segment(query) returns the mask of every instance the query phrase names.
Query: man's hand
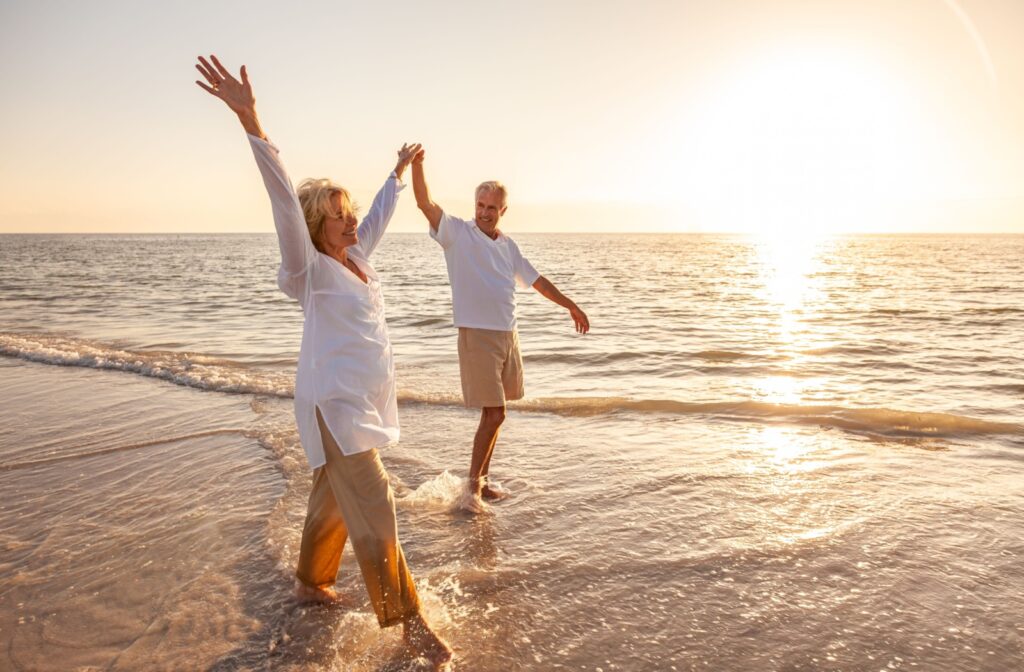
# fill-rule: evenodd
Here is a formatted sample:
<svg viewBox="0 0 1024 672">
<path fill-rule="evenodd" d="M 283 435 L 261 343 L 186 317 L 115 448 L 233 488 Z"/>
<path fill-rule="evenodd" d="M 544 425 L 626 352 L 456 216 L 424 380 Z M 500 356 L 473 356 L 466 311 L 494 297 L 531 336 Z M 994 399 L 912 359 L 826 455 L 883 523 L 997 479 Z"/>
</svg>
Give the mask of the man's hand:
<svg viewBox="0 0 1024 672">
<path fill-rule="evenodd" d="M 574 303 L 569 309 L 570 314 L 575 324 L 576 332 L 582 334 L 588 333 L 590 326 L 589 321 L 585 313 L 577 306 Z"/>
<path fill-rule="evenodd" d="M 421 152 L 421 144 L 415 143 L 411 145 L 404 144 L 398 152 L 398 161 L 395 167 L 395 172 L 400 180 L 405 169 L 413 160 L 417 153 Z"/>
<path fill-rule="evenodd" d="M 556 286 L 543 276 L 539 276 L 532 286 L 539 293 L 546 298 L 568 310 L 574 322 L 577 333 L 584 334 L 588 333 L 590 326 L 589 320 L 585 313 L 571 300 L 559 291 Z"/>
<path fill-rule="evenodd" d="M 416 165 L 422 165 L 424 161 L 425 157 L 425 150 L 421 147 L 416 153 L 411 162 Z"/>
</svg>

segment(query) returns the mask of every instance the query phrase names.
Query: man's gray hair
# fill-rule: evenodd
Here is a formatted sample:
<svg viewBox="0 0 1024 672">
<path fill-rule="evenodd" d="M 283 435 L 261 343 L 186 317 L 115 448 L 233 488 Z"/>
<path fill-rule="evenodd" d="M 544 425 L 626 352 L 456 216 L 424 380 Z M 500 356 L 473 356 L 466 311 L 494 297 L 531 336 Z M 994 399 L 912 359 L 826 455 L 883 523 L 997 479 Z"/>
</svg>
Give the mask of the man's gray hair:
<svg viewBox="0 0 1024 672">
<path fill-rule="evenodd" d="M 482 183 L 475 189 L 475 197 L 478 201 L 482 193 L 489 192 L 495 192 L 500 196 L 502 207 L 507 206 L 507 191 L 504 185 L 498 181 L 491 180 Z"/>
</svg>

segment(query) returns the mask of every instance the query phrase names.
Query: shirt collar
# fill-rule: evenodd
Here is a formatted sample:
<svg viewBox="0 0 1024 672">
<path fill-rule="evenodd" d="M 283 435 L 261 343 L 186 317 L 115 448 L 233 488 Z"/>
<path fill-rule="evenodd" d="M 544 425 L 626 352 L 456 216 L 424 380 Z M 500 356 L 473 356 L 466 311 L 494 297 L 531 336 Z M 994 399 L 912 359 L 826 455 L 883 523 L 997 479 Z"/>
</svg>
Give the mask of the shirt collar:
<svg viewBox="0 0 1024 672">
<path fill-rule="evenodd" d="M 497 234 L 498 234 L 496 238 L 492 238 L 480 229 L 475 219 L 472 220 L 473 228 L 476 232 L 488 240 L 496 243 L 501 241 L 506 238 L 505 234 L 500 230 L 502 229 L 497 229 Z"/>
</svg>

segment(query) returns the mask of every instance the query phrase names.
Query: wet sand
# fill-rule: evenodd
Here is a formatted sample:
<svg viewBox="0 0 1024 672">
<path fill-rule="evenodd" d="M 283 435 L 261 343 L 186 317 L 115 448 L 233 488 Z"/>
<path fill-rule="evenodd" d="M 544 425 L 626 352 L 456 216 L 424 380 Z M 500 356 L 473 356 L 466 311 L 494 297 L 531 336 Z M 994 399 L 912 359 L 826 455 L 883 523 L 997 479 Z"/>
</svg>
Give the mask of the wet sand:
<svg viewBox="0 0 1024 672">
<path fill-rule="evenodd" d="M 282 493 L 282 478 L 274 459 L 244 432 L 254 416 L 246 397 L 214 397 L 191 390 L 85 369 L 72 370 L 0 360 L 4 382 L 6 431 L 0 442 L 0 490 L 4 491 L 0 535 L 3 552 L 0 621 L 4 668 L 15 670 L 120 669 L 201 669 L 210 665 L 261 628 L 260 619 L 247 609 L 250 591 L 278 590 L 279 577 L 269 575 L 265 586 L 242 585 L 238 568 L 250 565 L 273 566 L 261 529 L 253 525 Z"/>
<path fill-rule="evenodd" d="M 358 666 L 360 657 L 369 656 L 368 669 L 421 670 L 400 642 L 400 627 L 380 632 L 370 610 L 349 548 L 338 583 L 348 596 L 345 605 L 329 608 L 299 604 L 292 595 L 293 571 L 309 482 L 308 470 L 294 441 L 289 402 L 278 403 L 272 413 L 265 400 L 249 395 L 219 395 L 120 373 L 1 360 L 9 430 L 0 439 L 0 550 L 0 668 L 15 670 L 122 669 L 330 669 L 340 663 Z M 428 588 L 423 595 L 428 608 L 440 606 Z"/>
<path fill-rule="evenodd" d="M 929 438 L 896 441 L 800 424 L 759 424 L 703 418 L 684 423 L 671 414 L 579 416 L 513 411 L 503 431 L 493 470 L 513 494 L 482 517 L 455 511 L 476 418 L 473 410 L 409 402 L 402 406 L 403 442 L 382 452 L 395 489 L 403 545 L 429 618 L 458 651 L 456 670 L 725 670 L 880 669 L 1007 670 L 1020 660 L 1024 542 L 1019 531 L 1020 453 L 1012 442 Z M 423 668 L 405 654 L 398 629 L 378 630 L 350 551 L 345 554 L 337 584 L 352 600 L 338 609 L 297 605 L 290 594 L 310 475 L 297 442 L 289 399 L 211 392 L 126 373 L 1 359 L 9 430 L 0 439 L 0 667 L 13 670 L 146 669 L 411 671 Z"/>
</svg>

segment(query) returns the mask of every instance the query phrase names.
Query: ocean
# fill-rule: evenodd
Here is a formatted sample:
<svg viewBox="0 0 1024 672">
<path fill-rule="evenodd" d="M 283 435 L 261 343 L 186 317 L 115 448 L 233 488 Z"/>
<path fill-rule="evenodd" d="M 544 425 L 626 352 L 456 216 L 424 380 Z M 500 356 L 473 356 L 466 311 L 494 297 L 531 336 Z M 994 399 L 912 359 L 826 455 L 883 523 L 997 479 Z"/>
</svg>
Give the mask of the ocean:
<svg viewBox="0 0 1024 672">
<path fill-rule="evenodd" d="M 592 332 L 578 335 L 567 312 L 531 291 L 519 292 L 519 328 L 526 371 L 526 399 L 512 404 L 490 470 L 512 496 L 476 516 L 458 509 L 478 413 L 462 406 L 449 289 L 441 249 L 424 234 L 388 233 L 372 259 L 382 279 L 397 369 L 402 441 L 381 452 L 396 491 L 400 537 L 429 618 L 457 651 L 455 670 L 717 670 L 1009 670 L 1024 657 L 1024 235 L 910 235 L 780 238 L 697 234 L 510 234 L 535 266 L 589 314 Z M 329 608 L 297 604 L 290 594 L 310 477 L 292 417 L 291 396 L 302 323 L 301 309 L 276 289 L 277 247 L 273 235 L 2 235 L 0 246 L 0 668 L 15 670 L 134 669 L 415 670 L 394 630 L 378 630 L 349 547 L 338 579 L 355 604 Z"/>
</svg>

